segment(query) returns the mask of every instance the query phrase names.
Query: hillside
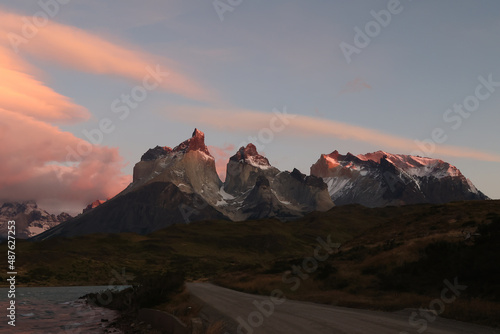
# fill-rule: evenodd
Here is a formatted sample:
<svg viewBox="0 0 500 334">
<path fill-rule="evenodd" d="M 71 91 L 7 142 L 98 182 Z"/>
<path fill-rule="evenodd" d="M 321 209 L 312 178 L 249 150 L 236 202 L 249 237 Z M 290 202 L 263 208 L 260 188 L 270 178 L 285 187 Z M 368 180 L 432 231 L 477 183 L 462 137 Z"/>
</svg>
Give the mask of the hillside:
<svg viewBox="0 0 500 334">
<path fill-rule="evenodd" d="M 368 208 L 357 205 L 335 207 L 326 212 L 315 212 L 293 222 L 283 222 L 273 219 L 242 222 L 212 221 L 175 225 L 148 235 L 127 234 L 97 234 L 71 238 L 55 238 L 40 242 L 19 241 L 17 248 L 19 275 L 19 283 L 27 285 L 71 285 L 106 284 L 116 280 L 115 273 L 124 271 L 130 277 L 145 273 L 165 270 L 184 271 L 189 279 L 210 279 L 226 286 L 255 293 L 266 294 L 276 287 L 288 290 L 289 297 L 342 305 L 392 309 L 423 305 L 440 292 L 444 279 L 452 280 L 458 276 L 460 283 L 469 287 L 453 307 L 474 307 L 485 314 L 484 323 L 490 323 L 491 313 L 500 314 L 500 274 L 497 264 L 500 260 L 500 201 L 471 201 L 437 205 L 413 205 L 400 207 Z M 330 235 L 330 244 L 338 248 L 326 261 L 321 261 L 297 291 L 290 290 L 290 284 L 283 281 L 283 274 L 294 266 L 300 266 L 305 258 L 312 257 L 319 238 L 327 242 Z M 468 313 L 467 317 L 478 320 Z"/>
</svg>

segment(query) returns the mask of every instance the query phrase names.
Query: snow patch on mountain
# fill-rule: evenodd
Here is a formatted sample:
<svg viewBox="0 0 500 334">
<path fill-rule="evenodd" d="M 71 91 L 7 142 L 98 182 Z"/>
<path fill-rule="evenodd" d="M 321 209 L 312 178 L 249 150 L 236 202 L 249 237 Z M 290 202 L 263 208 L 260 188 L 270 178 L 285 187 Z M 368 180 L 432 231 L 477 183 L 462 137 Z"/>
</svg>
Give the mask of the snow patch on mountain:
<svg viewBox="0 0 500 334">
<path fill-rule="evenodd" d="M 230 200 L 234 200 L 235 198 L 234 196 L 225 192 L 224 187 L 225 186 L 222 186 L 219 191 L 218 194 L 220 195 L 221 199 L 216 202 L 216 206 L 221 206 L 230 204 L 226 201 Z"/>
<path fill-rule="evenodd" d="M 324 178 L 324 180 L 328 187 L 328 192 L 334 201 L 337 196 L 338 198 L 337 193 L 345 191 L 350 189 L 350 187 L 346 186 L 350 183 L 350 179 L 345 178 L 331 177 L 327 177 L 329 178 Z"/>
<path fill-rule="evenodd" d="M 369 173 L 364 166 L 367 162 L 371 161 L 380 164 L 383 158 L 409 176 L 414 177 L 434 177 L 439 179 L 446 177 L 457 177 L 461 175 L 460 171 L 454 166 L 439 159 L 399 154 L 393 154 L 381 151 L 354 156 L 349 153 L 345 156 L 341 155 L 336 151 L 328 155 L 322 155 L 329 169 L 339 166 L 352 170 L 357 170 L 362 171 L 361 175 L 365 177 Z"/>
<path fill-rule="evenodd" d="M 6 239 L 8 227 L 6 223 L 10 220 L 16 220 L 16 237 L 21 239 L 30 238 L 51 228 L 71 218 L 71 216 L 64 212 L 58 215 L 51 214 L 40 208 L 38 206 L 35 201 L 26 201 L 21 203 L 15 202 L 5 202 L 0 208 L 0 239 Z"/>
<path fill-rule="evenodd" d="M 364 154 L 354 155 L 350 153 L 343 155 L 336 150 L 329 154 L 322 154 L 316 163 L 311 166 L 311 175 L 322 177 L 328 187 L 328 191 L 333 201 L 339 205 L 344 204 L 357 203 L 369 206 L 376 206 L 431 202 L 432 203 L 442 203 L 459 200 L 486 199 L 487 197 L 476 188 L 470 181 L 465 178 L 458 168 L 439 159 L 399 154 L 393 154 L 382 151 Z"/>
<path fill-rule="evenodd" d="M 470 188 L 470 191 L 475 194 L 479 194 L 480 193 L 478 189 L 475 186 L 470 180 L 470 179 L 467 178 L 466 180 Z"/>
<path fill-rule="evenodd" d="M 338 161 L 334 158 L 326 155 L 324 157 L 327 162 L 328 162 L 328 166 L 329 168 L 333 168 L 340 165 Z"/>
<path fill-rule="evenodd" d="M 259 168 L 264 170 L 272 168 L 272 166 L 268 164 L 262 162 L 262 160 L 257 158 L 254 156 L 248 156 L 245 161 L 252 166 Z"/>
<path fill-rule="evenodd" d="M 49 225 L 42 225 L 42 227 L 36 226 L 32 226 L 28 227 L 29 235 L 29 237 L 31 237 L 39 234 L 51 228 Z"/>
</svg>

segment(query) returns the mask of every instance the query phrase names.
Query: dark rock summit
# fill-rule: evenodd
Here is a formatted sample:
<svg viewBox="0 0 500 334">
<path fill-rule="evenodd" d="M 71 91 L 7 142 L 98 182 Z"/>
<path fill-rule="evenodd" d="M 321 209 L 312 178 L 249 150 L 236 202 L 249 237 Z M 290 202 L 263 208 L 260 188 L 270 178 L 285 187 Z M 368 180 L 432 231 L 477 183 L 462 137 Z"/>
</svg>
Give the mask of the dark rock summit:
<svg viewBox="0 0 500 334">
<path fill-rule="evenodd" d="M 154 148 L 150 149 L 145 153 L 141 156 L 141 161 L 150 161 L 162 158 L 168 155 L 168 153 L 172 152 L 171 148 L 166 146 L 162 147 L 161 146 L 157 146 Z"/>
<path fill-rule="evenodd" d="M 211 155 L 204 141 L 205 137 L 204 133 L 195 128 L 191 138 L 183 142 L 174 148 L 172 152 L 179 152 L 186 153 L 190 151 L 199 151 L 211 156 Z"/>
<path fill-rule="evenodd" d="M 235 155 L 230 158 L 231 161 L 242 162 L 246 162 L 252 165 L 257 166 L 270 166 L 269 160 L 263 156 L 258 153 L 256 148 L 254 144 L 249 143 L 246 147 L 241 147 Z"/>
</svg>

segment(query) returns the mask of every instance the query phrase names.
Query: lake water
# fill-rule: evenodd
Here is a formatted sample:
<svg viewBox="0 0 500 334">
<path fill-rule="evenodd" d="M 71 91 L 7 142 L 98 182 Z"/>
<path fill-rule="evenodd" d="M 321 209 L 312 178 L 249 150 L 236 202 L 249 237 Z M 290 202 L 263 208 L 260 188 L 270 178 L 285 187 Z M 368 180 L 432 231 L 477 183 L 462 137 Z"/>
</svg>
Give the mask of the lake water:
<svg viewBox="0 0 500 334">
<path fill-rule="evenodd" d="M 9 300 L 7 296 L 8 288 L 0 288 L 0 333 L 75 334 L 82 333 L 104 333 L 104 327 L 118 316 L 118 312 L 103 308 L 90 307 L 82 300 L 77 299 L 87 293 L 98 292 L 106 289 L 110 286 L 86 286 L 82 287 L 31 287 L 23 288 L 19 286 L 16 290 L 16 327 L 8 326 L 7 309 Z M 102 322 L 101 319 L 107 319 L 109 322 Z"/>
</svg>

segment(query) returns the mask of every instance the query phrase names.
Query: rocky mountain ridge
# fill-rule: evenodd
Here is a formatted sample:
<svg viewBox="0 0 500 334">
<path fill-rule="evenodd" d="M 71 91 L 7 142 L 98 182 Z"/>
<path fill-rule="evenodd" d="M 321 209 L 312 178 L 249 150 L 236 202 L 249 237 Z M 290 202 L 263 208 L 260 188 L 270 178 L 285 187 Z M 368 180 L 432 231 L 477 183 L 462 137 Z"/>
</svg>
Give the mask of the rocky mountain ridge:
<svg viewBox="0 0 500 334">
<path fill-rule="evenodd" d="M 69 220 L 73 217 L 64 212 L 58 215 L 51 214 L 44 210 L 38 207 L 35 201 L 27 201 L 23 202 L 6 202 L 1 205 L 0 210 L 0 239 L 3 240 L 7 239 L 8 227 L 7 222 L 11 220 L 15 221 L 16 238 L 25 239 L 32 237 L 50 229 L 65 221 Z"/>
<path fill-rule="evenodd" d="M 454 166 L 442 160 L 415 156 L 389 153 L 382 151 L 355 156 L 350 153 L 343 155 L 336 150 L 328 155 L 324 154 L 311 166 L 310 173 L 323 179 L 328 186 L 328 190 L 332 199 L 337 205 L 352 204 L 359 204 L 369 207 L 426 203 L 440 204 L 460 200 L 483 200 L 489 198 L 481 192 Z"/>
<path fill-rule="evenodd" d="M 125 232 L 148 233 L 172 224 L 211 219 L 222 219 L 236 221 L 265 218 L 288 220 L 298 218 L 311 211 L 326 211 L 337 205 L 357 203 L 370 207 L 430 202 L 441 203 L 455 200 L 486 199 L 460 172 L 457 168 L 441 160 L 378 152 L 355 156 L 351 154 L 342 155 L 336 151 L 322 156 L 311 168 L 311 175 L 307 176 L 296 169 L 292 171 L 282 171 L 271 165 L 268 159 L 260 154 L 252 143 L 239 148 L 227 163 L 225 182 L 220 180 L 215 167 L 215 160 L 205 144 L 205 135 L 196 128 L 191 137 L 175 147 L 159 146 L 148 150 L 134 167 L 132 183 L 118 195 L 70 221 L 43 234 L 40 239 L 58 235 L 67 236 L 99 232 L 110 233 Z"/>
</svg>

